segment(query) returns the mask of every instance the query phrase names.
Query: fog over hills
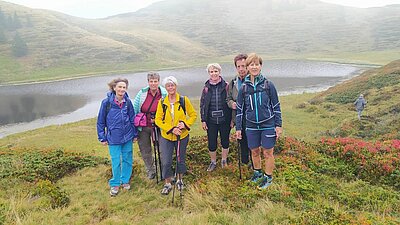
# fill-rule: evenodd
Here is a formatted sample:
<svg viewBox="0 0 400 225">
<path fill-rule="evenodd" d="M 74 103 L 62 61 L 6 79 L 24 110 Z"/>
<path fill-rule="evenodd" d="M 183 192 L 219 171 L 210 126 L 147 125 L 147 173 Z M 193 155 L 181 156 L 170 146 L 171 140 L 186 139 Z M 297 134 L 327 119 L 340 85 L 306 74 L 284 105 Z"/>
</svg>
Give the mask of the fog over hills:
<svg viewBox="0 0 400 225">
<path fill-rule="evenodd" d="M 160 2 L 134 13 L 125 14 L 109 18 L 108 21 L 118 21 L 123 27 L 131 25 L 140 26 L 161 30 L 177 32 L 188 38 L 214 48 L 221 54 L 228 54 L 239 51 L 248 52 L 252 51 L 277 54 L 311 52 L 350 51 L 363 51 L 393 49 L 400 49 L 400 5 L 396 5 L 379 8 L 362 9 L 342 6 L 325 3 L 315 0 L 307 0 L 283 1 L 267 0 L 263 1 L 253 0 L 246 1 L 246 5 L 241 0 L 223 0 L 219 1 L 205 0 L 174 0 Z"/>
<path fill-rule="evenodd" d="M 52 69 L 55 75 L 120 70 L 130 70 L 145 65 L 142 69 L 167 66 L 177 66 L 212 57 L 216 58 L 241 52 L 254 52 L 280 58 L 315 54 L 323 57 L 338 53 L 381 52 L 400 52 L 400 5 L 362 9 L 329 4 L 315 0 L 249 0 L 245 2 L 238 0 L 167 0 L 158 2 L 136 12 L 123 14 L 96 20 L 84 19 L 46 10 L 38 10 L 0 1 L 0 8 L 6 17 L 17 13 L 23 26 L 16 31 L 4 30 L 6 41 L 0 43 L 0 59 L 19 65 L 1 69 L 4 74 L 13 74 L 22 75 L 51 72 L 45 70 Z M 11 56 L 12 40 L 16 32 L 26 41 L 29 51 L 26 56 L 18 58 Z M 1 77 L 0 82 L 5 80 Z"/>
</svg>

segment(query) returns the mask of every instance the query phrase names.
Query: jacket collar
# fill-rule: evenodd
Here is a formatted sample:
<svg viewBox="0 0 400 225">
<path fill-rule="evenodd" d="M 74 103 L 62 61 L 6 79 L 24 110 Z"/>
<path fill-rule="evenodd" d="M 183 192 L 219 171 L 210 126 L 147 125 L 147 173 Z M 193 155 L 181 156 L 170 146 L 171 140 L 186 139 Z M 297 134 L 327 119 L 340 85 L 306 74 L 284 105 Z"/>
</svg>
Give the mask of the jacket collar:
<svg viewBox="0 0 400 225">
<path fill-rule="evenodd" d="M 168 95 L 167 95 L 164 100 L 163 103 L 164 104 L 168 106 L 172 103 L 170 102 L 169 99 Z M 180 96 L 178 92 L 176 94 L 176 98 L 175 103 L 178 102 L 179 102 Z"/>
<path fill-rule="evenodd" d="M 264 82 L 265 78 L 261 73 L 259 75 L 255 77 L 255 79 L 254 86 L 255 86 L 260 83 Z M 250 74 L 246 76 L 244 82 L 247 83 L 251 84 L 250 75 Z"/>
</svg>

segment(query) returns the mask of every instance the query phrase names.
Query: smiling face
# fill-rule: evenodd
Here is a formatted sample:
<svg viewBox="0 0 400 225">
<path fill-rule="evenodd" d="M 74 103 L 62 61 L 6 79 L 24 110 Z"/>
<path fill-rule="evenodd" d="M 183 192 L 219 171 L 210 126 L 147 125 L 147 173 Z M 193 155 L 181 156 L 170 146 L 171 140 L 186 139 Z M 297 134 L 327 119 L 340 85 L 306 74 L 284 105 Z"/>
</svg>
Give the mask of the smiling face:
<svg viewBox="0 0 400 225">
<path fill-rule="evenodd" d="M 149 86 L 151 91 L 157 91 L 159 84 L 159 80 L 157 79 L 150 79 L 148 80 L 148 84 Z"/>
<path fill-rule="evenodd" d="M 214 67 L 210 67 L 208 70 L 208 72 L 210 76 L 210 80 L 214 82 L 218 81 L 219 79 L 220 74 L 220 70 Z"/>
<path fill-rule="evenodd" d="M 259 75 L 261 71 L 262 65 L 258 62 L 252 61 L 247 67 L 249 74 L 254 77 Z"/>
<path fill-rule="evenodd" d="M 170 82 L 166 84 L 165 87 L 168 93 L 168 95 L 175 95 L 176 93 L 176 85 L 174 83 Z"/>
<path fill-rule="evenodd" d="M 243 79 L 247 74 L 246 61 L 247 60 L 244 59 L 236 61 L 236 68 L 238 75 Z"/>
<path fill-rule="evenodd" d="M 117 97 L 123 97 L 126 92 L 127 87 L 126 83 L 121 81 L 122 82 L 118 82 L 114 88 L 113 88 L 115 92 Z"/>
</svg>

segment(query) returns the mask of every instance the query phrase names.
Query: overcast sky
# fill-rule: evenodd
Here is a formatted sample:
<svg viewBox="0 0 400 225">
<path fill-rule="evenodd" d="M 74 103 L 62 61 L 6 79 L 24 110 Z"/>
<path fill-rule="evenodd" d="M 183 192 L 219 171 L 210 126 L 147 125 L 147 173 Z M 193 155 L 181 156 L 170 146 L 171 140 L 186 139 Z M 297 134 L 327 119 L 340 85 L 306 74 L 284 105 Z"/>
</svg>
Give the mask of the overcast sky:
<svg viewBox="0 0 400 225">
<path fill-rule="evenodd" d="M 48 9 L 64 13 L 69 15 L 86 18 L 102 18 L 118 14 L 137 11 L 139 9 L 150 5 L 151 4 L 161 0 L 4 0 L 6 1 L 26 6 L 32 8 Z M 327 2 L 349 6 L 365 8 L 367 7 L 382 6 L 389 4 L 400 4 L 400 0 L 321 0 Z"/>
</svg>

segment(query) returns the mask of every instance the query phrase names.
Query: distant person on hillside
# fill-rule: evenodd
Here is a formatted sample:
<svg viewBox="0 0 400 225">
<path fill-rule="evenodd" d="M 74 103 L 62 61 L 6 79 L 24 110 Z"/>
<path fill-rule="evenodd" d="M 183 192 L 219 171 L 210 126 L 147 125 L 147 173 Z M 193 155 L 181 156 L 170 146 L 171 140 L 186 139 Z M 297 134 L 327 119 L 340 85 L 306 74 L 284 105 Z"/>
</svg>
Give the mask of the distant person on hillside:
<svg viewBox="0 0 400 225">
<path fill-rule="evenodd" d="M 258 189 L 264 189 L 272 184 L 272 175 L 275 165 L 273 150 L 277 140 L 282 134 L 282 120 L 280 106 L 277 91 L 273 83 L 262 75 L 261 71 L 262 67 L 262 58 L 252 52 L 246 60 L 246 64 L 249 75 L 246 77 L 242 86 L 239 90 L 237 101 L 236 130 L 236 135 L 238 139 L 242 139 L 242 125 L 245 120 L 245 128 L 248 141 L 248 145 L 251 150 L 252 160 L 253 158 L 254 173 L 251 181 L 258 184 Z M 261 149 L 265 159 L 265 173 L 262 172 L 261 153 Z"/>
<path fill-rule="evenodd" d="M 358 114 L 358 119 L 361 120 L 361 116 L 362 112 L 364 109 L 367 103 L 365 99 L 364 98 L 363 94 L 360 94 L 358 98 L 354 103 L 356 109 Z"/>
<path fill-rule="evenodd" d="M 177 90 L 178 83 L 176 78 L 172 76 L 164 78 L 163 83 L 168 94 L 163 100 L 158 102 L 155 119 L 155 123 L 161 130 L 160 144 L 162 169 L 162 176 L 165 180 L 165 184 L 161 192 L 164 195 L 168 195 L 172 188 L 171 182 L 174 175 L 172 168 L 173 156 L 175 147 L 176 151 L 177 161 L 175 170 L 177 178 L 176 184 L 179 191 L 180 191 L 184 188 L 183 175 L 187 171 L 186 162 L 186 150 L 189 140 L 189 133 L 190 127 L 195 121 L 197 117 L 197 114 L 188 98 L 184 96 L 181 97 Z"/>
<path fill-rule="evenodd" d="M 135 114 L 132 103 L 127 94 L 128 83 L 127 79 L 118 78 L 111 81 L 108 85 L 110 90 L 107 94 L 107 97 L 101 103 L 97 121 L 97 126 L 98 138 L 104 147 L 108 145 L 111 159 L 112 173 L 112 177 L 109 181 L 110 189 L 110 194 L 112 197 L 118 195 L 120 184 L 125 190 L 130 190 L 130 180 L 132 172 L 133 156 L 133 149 L 132 142 L 136 140 L 137 136 L 137 131 L 133 124 Z"/>
<path fill-rule="evenodd" d="M 238 93 L 242 85 L 247 74 L 247 70 L 246 65 L 247 54 L 238 54 L 234 59 L 234 63 L 237 73 L 236 77 L 232 79 L 229 85 L 228 91 L 227 102 L 228 106 L 232 109 L 232 113 L 231 128 L 235 127 L 236 117 L 236 109 Z M 246 125 L 242 124 L 242 139 L 239 140 L 241 151 L 241 163 L 246 164 L 250 162 L 249 158 L 250 150 L 248 146 L 247 139 L 245 132 L 245 126 Z M 246 120 L 241 120 L 244 122 Z"/>
<path fill-rule="evenodd" d="M 156 175 L 155 163 L 152 152 L 151 143 L 151 136 L 153 131 L 157 132 L 158 128 L 153 130 L 155 116 L 158 103 L 159 100 L 166 97 L 167 92 L 163 86 L 159 86 L 160 82 L 160 75 L 155 72 L 149 72 L 147 76 L 148 84 L 149 85 L 139 90 L 133 102 L 135 113 L 144 118 L 145 122 L 143 125 L 138 127 L 139 134 L 138 139 L 138 143 L 142 158 L 144 162 L 146 169 L 148 179 L 154 179 Z"/>
<path fill-rule="evenodd" d="M 222 148 L 221 167 L 227 166 L 227 159 L 229 151 L 229 140 L 231 116 L 232 113 L 226 102 L 228 86 L 228 83 L 222 78 L 221 73 L 222 67 L 217 63 L 207 64 L 207 71 L 209 75 L 209 79 L 206 81 L 202 91 L 200 102 L 200 106 L 202 127 L 207 133 L 209 153 L 211 160 L 210 164 L 206 170 L 210 172 L 216 169 L 216 155 L 218 132 L 220 135 Z"/>
</svg>

